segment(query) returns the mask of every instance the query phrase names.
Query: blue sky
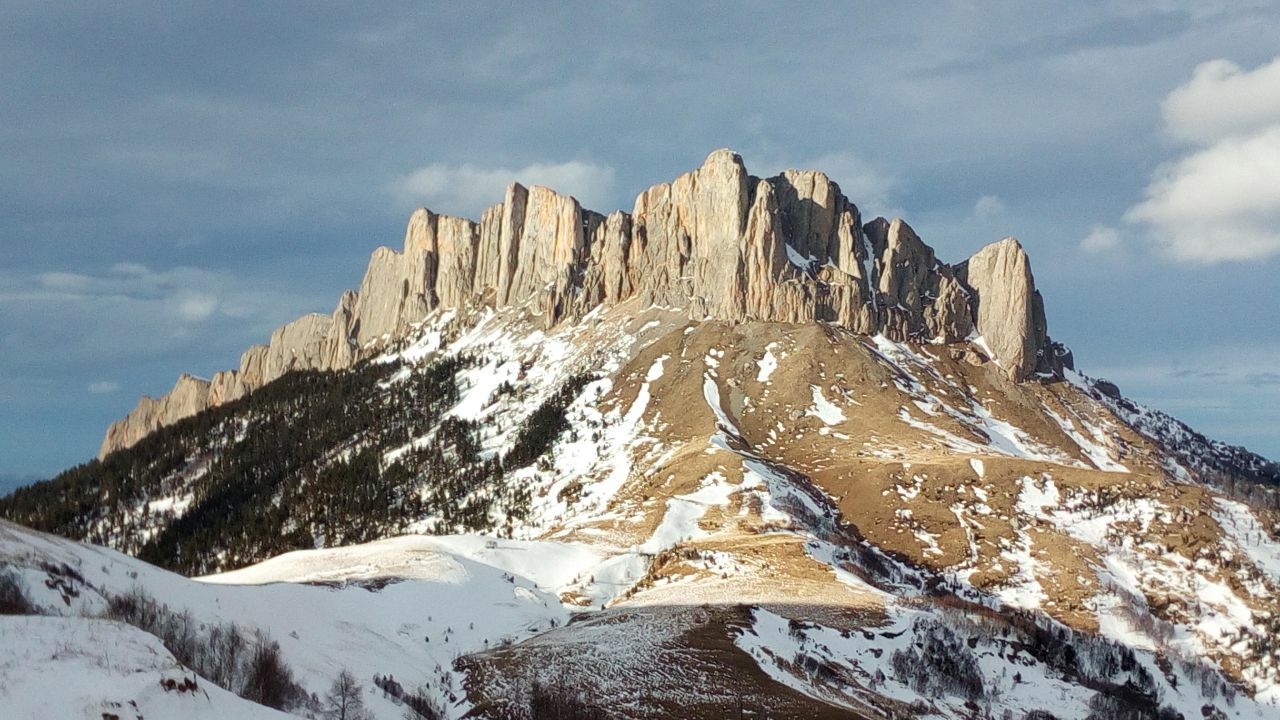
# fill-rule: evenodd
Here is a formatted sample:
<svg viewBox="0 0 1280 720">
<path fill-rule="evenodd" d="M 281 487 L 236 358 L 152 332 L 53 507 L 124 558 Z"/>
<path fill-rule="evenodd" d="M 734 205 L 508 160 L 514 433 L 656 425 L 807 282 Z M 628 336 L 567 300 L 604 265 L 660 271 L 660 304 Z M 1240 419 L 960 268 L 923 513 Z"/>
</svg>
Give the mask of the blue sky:
<svg viewBox="0 0 1280 720">
<path fill-rule="evenodd" d="M 552 9 L 484 3 L 384 5 L 120 3 L 86 9 L 70 3 L 0 2 L 0 352 L 0 484 L 51 473 L 94 456 L 106 424 L 128 411 L 141 393 L 164 393 L 182 370 L 206 375 L 235 365 L 243 348 L 304 311 L 330 311 L 342 289 L 357 285 L 372 248 L 399 244 L 414 206 L 474 216 L 513 179 L 551 184 L 600 211 L 631 207 L 636 192 L 697 165 L 712 148 L 733 147 L 757 176 L 789 167 L 818 167 L 833 176 L 866 214 L 902 214 L 946 260 L 958 261 L 986 243 L 1014 234 L 1029 248 L 1054 337 L 1071 345 L 1084 371 L 1112 378 L 1132 397 L 1180 416 L 1210 435 L 1280 458 L 1280 191 L 1280 9 L 1274 3 L 996 3 L 729 4 L 585 3 Z"/>
</svg>

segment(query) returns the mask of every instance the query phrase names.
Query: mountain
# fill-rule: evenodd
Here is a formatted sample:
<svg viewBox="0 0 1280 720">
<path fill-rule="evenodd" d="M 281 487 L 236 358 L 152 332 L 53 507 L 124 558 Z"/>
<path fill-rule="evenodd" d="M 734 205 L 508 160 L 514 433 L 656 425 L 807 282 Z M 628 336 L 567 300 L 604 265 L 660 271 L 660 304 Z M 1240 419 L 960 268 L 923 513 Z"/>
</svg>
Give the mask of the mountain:
<svg viewBox="0 0 1280 720">
<path fill-rule="evenodd" d="M 544 328 L 578 320 L 595 309 L 625 304 L 682 308 L 694 320 L 832 323 L 862 334 L 882 333 L 895 340 L 926 339 L 950 344 L 978 333 L 1009 375 L 1021 381 L 1036 371 L 1059 372 L 1064 360 L 1046 336 L 1043 301 L 1035 290 L 1029 260 L 1015 239 L 998 242 L 957 266 L 942 264 L 905 222 L 880 218 L 863 225 L 858 210 L 823 173 L 790 171 L 764 181 L 749 175 L 736 153 L 718 149 L 697 170 L 639 194 L 633 213 L 597 214 L 546 188 L 510 185 L 504 201 L 486 210 L 479 223 L 419 210 L 410 217 L 402 253 L 383 247 L 374 252 L 358 292 L 344 292 L 332 316 L 308 315 L 278 329 L 267 344 L 248 349 L 237 370 L 219 373 L 209 381 L 183 374 L 171 391 L 159 399 L 147 398 L 106 432 L 100 456 L 130 445 L 161 426 L 240 397 L 295 369 L 347 369 L 405 333 L 436 309 L 529 306 L 540 314 Z"/>
<path fill-rule="evenodd" d="M 403 250 L 377 249 L 358 291 L 344 293 L 334 313 L 295 320 L 209 382 L 184 375 L 168 396 L 146 400 L 107 432 L 101 458 L 1 500 L 0 542 L 12 606 L 92 626 L 121 622 L 155 637 L 199 677 L 262 705 L 253 667 L 209 661 L 231 634 L 291 670 L 270 705 L 299 714 L 320 713 L 334 679 L 351 670 L 374 716 L 561 717 L 695 718 L 774 717 L 1248 718 L 1273 716 L 1280 704 L 1280 524 L 1277 465 L 1127 400 L 1113 384 L 1076 372 L 1070 351 L 1050 339 L 1027 253 L 1011 238 L 947 265 L 901 220 L 866 221 L 823 173 L 793 171 L 757 180 L 731 151 L 714 151 L 699 169 L 639 194 L 632 213 L 600 216 L 545 188 L 513 186 L 477 223 L 420 210 L 411 216 Z M 13 634 L 36 619 L 0 619 Z M 22 679 L 0 664 L 0 688 Z"/>
</svg>

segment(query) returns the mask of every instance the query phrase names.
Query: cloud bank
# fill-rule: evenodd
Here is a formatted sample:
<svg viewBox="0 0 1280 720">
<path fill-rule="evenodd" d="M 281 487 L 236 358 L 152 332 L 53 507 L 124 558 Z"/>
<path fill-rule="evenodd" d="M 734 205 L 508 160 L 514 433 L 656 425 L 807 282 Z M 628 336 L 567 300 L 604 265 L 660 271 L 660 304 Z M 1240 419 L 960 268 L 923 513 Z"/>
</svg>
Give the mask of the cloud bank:
<svg viewBox="0 0 1280 720">
<path fill-rule="evenodd" d="M 1147 187 L 1144 200 L 1127 211 L 1125 220 L 1145 227 L 1153 241 L 1174 260 L 1193 263 L 1263 260 L 1280 253 L 1280 139 L 1280 58 L 1248 72 L 1225 60 L 1212 60 L 1196 68 L 1190 81 L 1171 92 L 1163 103 L 1165 130 L 1171 137 L 1190 146 L 1189 153 L 1158 168 Z"/>
</svg>

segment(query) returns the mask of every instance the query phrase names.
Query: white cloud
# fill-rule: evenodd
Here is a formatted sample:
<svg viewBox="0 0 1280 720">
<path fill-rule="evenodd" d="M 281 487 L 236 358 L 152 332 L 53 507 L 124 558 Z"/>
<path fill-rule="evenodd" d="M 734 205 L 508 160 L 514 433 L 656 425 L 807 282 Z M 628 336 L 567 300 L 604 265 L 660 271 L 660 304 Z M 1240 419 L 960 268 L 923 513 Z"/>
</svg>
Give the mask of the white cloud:
<svg viewBox="0 0 1280 720">
<path fill-rule="evenodd" d="M 1216 60 L 1199 65 L 1189 82 L 1171 92 L 1164 104 L 1166 129 L 1174 137 L 1201 146 L 1183 157 L 1164 164 L 1154 174 L 1145 191 L 1145 199 L 1127 211 L 1125 221 L 1144 226 L 1150 239 L 1171 257 L 1182 262 L 1210 263 L 1267 259 L 1280 253 L 1280 164 L 1280 57 L 1268 64 L 1247 73 L 1228 61 Z"/>
<path fill-rule="evenodd" d="M 1175 138 L 1197 144 L 1208 144 L 1227 137 L 1252 133 L 1280 122 L 1280 56 L 1268 64 L 1247 72 L 1230 61 L 1219 59 L 1203 63 L 1196 68 L 1189 82 L 1171 92 L 1162 105 L 1167 131 Z"/>
<path fill-rule="evenodd" d="M 59 272 L 47 272 L 37 276 L 41 286 L 47 290 L 71 292 L 82 292 L 92 284 L 92 278 L 77 273 Z"/>
<path fill-rule="evenodd" d="M 113 381 L 97 381 L 89 384 L 87 388 L 88 392 L 92 394 L 112 394 L 120 390 L 120 383 Z"/>
<path fill-rule="evenodd" d="M 144 265 L 133 262 L 121 262 L 114 264 L 111 268 L 112 274 L 131 276 L 144 276 L 150 274 L 149 269 Z"/>
<path fill-rule="evenodd" d="M 176 297 L 176 311 L 180 319 L 190 322 L 197 322 L 205 320 L 212 316 L 218 309 L 220 299 L 215 295 L 208 293 L 201 293 L 185 292 Z"/>
<path fill-rule="evenodd" d="M 1126 220 L 1147 224 L 1155 241 L 1176 260 L 1209 263 L 1267 258 L 1280 253 L 1280 151 L 1280 122 L 1274 127 L 1252 136 L 1227 139 L 1160 168 L 1146 189 L 1146 200 L 1127 211 Z"/>
<path fill-rule="evenodd" d="M 1080 246 L 1082 250 L 1092 253 L 1101 253 L 1113 250 L 1119 246 L 1120 240 L 1118 231 L 1112 227 L 1104 225 L 1094 225 L 1089 234 L 1081 241 Z"/>
<path fill-rule="evenodd" d="M 615 172 L 611 166 L 579 161 L 569 161 L 560 163 L 536 163 L 520 168 L 484 168 L 469 164 L 451 165 L 436 163 L 420 168 L 391 183 L 390 191 L 401 202 L 424 205 L 436 211 L 477 218 L 483 209 L 502 200 L 507 186 L 514 181 L 526 185 L 541 185 L 577 198 L 583 207 L 601 212 L 612 211 Z"/>
<path fill-rule="evenodd" d="M 975 202 L 973 213 L 975 218 L 981 220 L 990 220 L 1004 213 L 1006 209 L 1004 202 L 997 196 L 993 195 L 984 195 Z"/>
</svg>

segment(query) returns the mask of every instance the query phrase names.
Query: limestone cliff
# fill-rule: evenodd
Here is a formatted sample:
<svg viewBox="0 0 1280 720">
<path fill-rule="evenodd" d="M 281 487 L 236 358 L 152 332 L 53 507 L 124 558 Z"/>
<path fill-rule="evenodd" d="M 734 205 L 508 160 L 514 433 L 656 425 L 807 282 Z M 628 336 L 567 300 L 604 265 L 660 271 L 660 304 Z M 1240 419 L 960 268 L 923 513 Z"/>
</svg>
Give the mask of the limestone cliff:
<svg viewBox="0 0 1280 720">
<path fill-rule="evenodd" d="M 201 412 L 210 405 L 210 381 L 183 373 L 170 391 L 159 398 L 143 396 L 137 406 L 124 418 L 110 425 L 106 432 L 99 455 L 103 456 L 116 449 L 131 446 L 148 434 L 164 426 Z"/>
<path fill-rule="evenodd" d="M 410 216 L 402 250 L 375 249 L 358 292 L 346 291 L 332 315 L 308 315 L 275 330 L 268 343 L 246 350 L 238 369 L 217 373 L 210 383 L 184 377 L 171 393 L 159 399 L 144 398 L 130 415 L 109 427 L 100 455 L 131 445 L 160 426 L 245 395 L 294 369 L 343 369 L 403 336 L 434 309 L 480 305 L 530 307 L 550 326 L 582 316 L 597 306 L 631 301 L 686 309 L 692 319 L 797 323 L 828 322 L 865 334 L 882 333 L 894 340 L 951 343 L 977 338 L 1012 381 L 1024 381 L 1036 373 L 1057 373 L 1070 357 L 1048 339 L 1042 299 L 1035 289 L 1029 258 L 1014 238 L 995 243 L 957 266 L 944 265 L 904 220 L 877 218 L 864 224 L 858 209 L 822 172 L 789 170 L 766 181 L 749 175 L 738 154 L 722 149 L 711 153 L 700 168 L 638 194 L 632 212 L 605 216 L 583 209 L 575 199 L 542 187 L 509 186 L 503 200 L 482 213 L 479 223 L 419 209 Z"/>
</svg>

